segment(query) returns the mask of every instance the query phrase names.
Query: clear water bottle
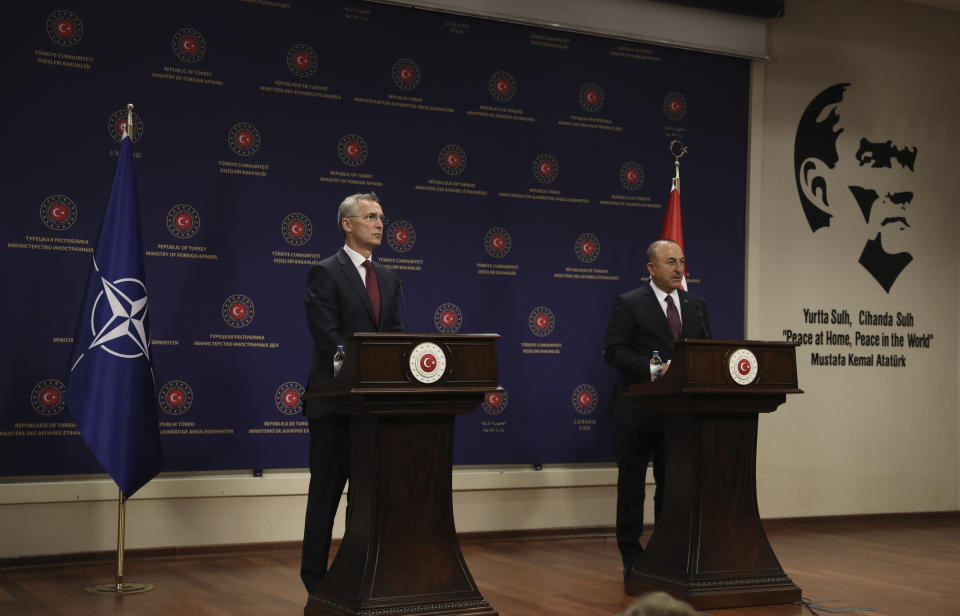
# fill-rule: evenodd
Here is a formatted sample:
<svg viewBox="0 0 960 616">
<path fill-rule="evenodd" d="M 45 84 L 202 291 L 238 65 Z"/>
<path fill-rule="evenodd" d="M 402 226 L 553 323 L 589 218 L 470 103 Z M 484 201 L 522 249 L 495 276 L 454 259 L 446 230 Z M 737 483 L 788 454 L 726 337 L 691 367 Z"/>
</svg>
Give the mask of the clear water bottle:
<svg viewBox="0 0 960 616">
<path fill-rule="evenodd" d="M 335 353 L 333 357 L 333 376 L 336 377 L 339 373 L 342 367 L 345 357 L 345 353 L 343 345 L 338 345 Z"/>
<path fill-rule="evenodd" d="M 650 371 L 651 381 L 659 380 L 663 375 L 663 363 L 659 353 L 659 351 L 654 351 L 650 361 Z"/>
</svg>

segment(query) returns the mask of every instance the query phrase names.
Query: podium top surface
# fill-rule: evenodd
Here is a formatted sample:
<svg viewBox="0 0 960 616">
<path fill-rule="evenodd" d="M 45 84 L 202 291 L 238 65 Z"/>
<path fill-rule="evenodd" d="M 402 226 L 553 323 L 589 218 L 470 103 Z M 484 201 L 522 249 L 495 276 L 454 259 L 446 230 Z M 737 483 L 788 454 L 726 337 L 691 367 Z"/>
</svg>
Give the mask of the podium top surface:
<svg viewBox="0 0 960 616">
<path fill-rule="evenodd" d="M 500 334 L 494 333 L 460 333 L 450 334 L 434 332 L 423 333 L 411 332 L 357 332 L 344 335 L 345 342 L 352 339 L 361 340 L 402 340 L 406 341 L 415 340 L 433 340 L 437 339 L 450 341 L 454 342 L 459 341 L 482 340 L 495 340 L 501 338 Z"/>
<path fill-rule="evenodd" d="M 443 411 L 466 412 L 480 404 L 488 393 L 502 391 L 497 379 L 496 340 L 501 337 L 495 333 L 461 334 L 372 332 L 347 335 L 344 339 L 345 358 L 340 374 L 332 380 L 310 387 L 304 397 L 321 399 L 334 410 L 346 412 L 426 412 Z"/>
<path fill-rule="evenodd" d="M 683 406 L 689 410 L 694 401 L 702 405 L 707 400 L 741 403 L 752 398 L 762 410 L 770 411 L 784 401 L 786 394 L 804 393 L 798 388 L 795 343 L 774 341 L 732 340 L 706 340 L 690 339 L 674 343 L 672 361 L 665 375 L 658 382 L 633 384 L 621 395 L 629 397 L 639 397 L 669 401 L 674 406 Z M 679 404 L 682 399 L 686 399 L 687 405 Z M 760 399 L 767 399 L 769 403 L 762 403 Z"/>
</svg>

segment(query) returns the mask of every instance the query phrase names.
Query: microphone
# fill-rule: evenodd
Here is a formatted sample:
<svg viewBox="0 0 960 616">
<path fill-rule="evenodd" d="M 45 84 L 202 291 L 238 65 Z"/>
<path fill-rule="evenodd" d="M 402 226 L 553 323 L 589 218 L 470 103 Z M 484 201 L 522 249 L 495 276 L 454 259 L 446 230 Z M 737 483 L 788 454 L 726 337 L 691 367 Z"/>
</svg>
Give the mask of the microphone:
<svg viewBox="0 0 960 616">
<path fill-rule="evenodd" d="M 704 338 L 708 339 L 712 338 L 711 333 L 706 323 L 706 320 L 700 305 L 698 304 L 694 304 L 694 308 L 697 314 L 699 323 L 702 331 L 704 335 Z M 685 298 L 684 301 L 685 304 L 689 304 L 689 300 Z"/>
<path fill-rule="evenodd" d="M 398 285 L 398 290 L 400 297 L 404 315 L 405 325 L 405 330 L 403 331 L 410 332 L 409 321 L 409 316 L 406 305 L 405 300 L 405 295 L 403 291 L 403 285 L 402 281 L 398 277 L 397 281 Z"/>
<path fill-rule="evenodd" d="M 706 319 L 700 306 L 696 306 L 696 310 L 704 336 L 708 339 L 712 338 L 711 333 L 706 323 Z"/>
</svg>

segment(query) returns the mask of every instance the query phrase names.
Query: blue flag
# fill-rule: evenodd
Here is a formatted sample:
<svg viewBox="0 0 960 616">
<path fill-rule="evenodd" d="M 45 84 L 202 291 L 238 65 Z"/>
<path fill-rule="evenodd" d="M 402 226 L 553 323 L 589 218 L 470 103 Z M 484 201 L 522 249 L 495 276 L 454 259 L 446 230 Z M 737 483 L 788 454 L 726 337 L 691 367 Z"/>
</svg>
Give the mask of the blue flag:
<svg viewBox="0 0 960 616">
<path fill-rule="evenodd" d="M 160 471 L 161 454 L 155 383 L 152 369 L 147 302 L 131 139 L 124 133 L 118 162 L 91 269 L 74 341 L 66 398 L 67 410 L 76 422 L 83 438 L 97 458 L 117 484 L 125 497 L 129 497 Z"/>
</svg>

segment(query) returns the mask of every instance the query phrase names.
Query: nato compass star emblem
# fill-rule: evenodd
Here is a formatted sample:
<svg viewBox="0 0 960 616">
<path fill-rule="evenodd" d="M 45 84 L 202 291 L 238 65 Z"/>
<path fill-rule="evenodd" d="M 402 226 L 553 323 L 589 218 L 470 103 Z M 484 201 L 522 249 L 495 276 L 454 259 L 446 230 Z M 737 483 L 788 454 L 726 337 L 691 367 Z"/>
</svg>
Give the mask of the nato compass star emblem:
<svg viewBox="0 0 960 616">
<path fill-rule="evenodd" d="M 94 301 L 90 317 L 91 332 L 93 337 L 86 351 L 99 348 L 117 357 L 125 359 L 135 359 L 144 355 L 149 361 L 149 344 L 146 325 L 148 302 L 145 284 L 136 278 L 122 278 L 111 282 L 100 276 L 101 290 Z M 100 270 L 94 261 L 94 267 L 99 275 Z M 81 354 L 74 366 L 83 358 Z"/>
</svg>

